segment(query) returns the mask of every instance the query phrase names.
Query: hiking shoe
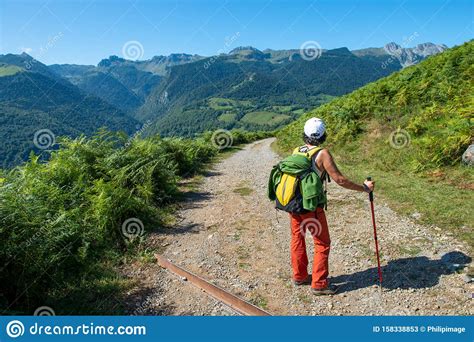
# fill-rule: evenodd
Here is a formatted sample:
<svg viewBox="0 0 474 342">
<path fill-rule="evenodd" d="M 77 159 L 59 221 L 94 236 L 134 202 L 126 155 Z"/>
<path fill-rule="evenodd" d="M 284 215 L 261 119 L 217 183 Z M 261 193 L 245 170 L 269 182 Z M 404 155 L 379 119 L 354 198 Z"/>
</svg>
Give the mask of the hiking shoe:
<svg viewBox="0 0 474 342">
<path fill-rule="evenodd" d="M 312 289 L 313 294 L 317 296 L 328 295 L 333 295 L 337 292 L 338 288 L 337 286 L 333 285 L 328 285 L 327 287 L 319 289 L 313 288 Z"/>
<path fill-rule="evenodd" d="M 297 280 L 293 280 L 294 285 L 298 286 L 305 285 L 310 285 L 312 281 L 312 276 L 310 275 L 308 275 L 306 279 L 299 281 Z"/>
</svg>

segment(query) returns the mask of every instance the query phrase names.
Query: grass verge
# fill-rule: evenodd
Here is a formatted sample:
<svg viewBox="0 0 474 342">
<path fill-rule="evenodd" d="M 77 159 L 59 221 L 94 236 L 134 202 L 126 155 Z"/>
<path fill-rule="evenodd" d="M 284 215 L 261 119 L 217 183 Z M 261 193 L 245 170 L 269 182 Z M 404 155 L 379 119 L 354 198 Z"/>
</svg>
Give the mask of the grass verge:
<svg viewBox="0 0 474 342">
<path fill-rule="evenodd" d="M 376 190 L 375 195 L 388 203 L 391 208 L 402 215 L 411 217 L 418 222 L 427 225 L 435 225 L 443 230 L 447 234 L 467 243 L 471 253 L 474 249 L 474 237 L 472 223 L 474 219 L 474 212 L 471 207 L 474 200 L 474 193 L 472 189 L 473 169 L 468 167 L 448 167 L 440 168 L 434 171 L 415 173 L 407 169 L 403 160 L 383 160 L 383 154 L 378 154 L 379 158 L 361 157 L 360 149 L 353 149 L 349 145 L 344 148 L 334 149 L 335 159 L 342 172 L 352 180 L 361 181 L 370 175 L 376 182 Z M 384 145 L 379 145 L 375 142 L 371 149 L 383 149 Z M 400 158 L 403 158 L 403 151 L 400 151 Z"/>
</svg>

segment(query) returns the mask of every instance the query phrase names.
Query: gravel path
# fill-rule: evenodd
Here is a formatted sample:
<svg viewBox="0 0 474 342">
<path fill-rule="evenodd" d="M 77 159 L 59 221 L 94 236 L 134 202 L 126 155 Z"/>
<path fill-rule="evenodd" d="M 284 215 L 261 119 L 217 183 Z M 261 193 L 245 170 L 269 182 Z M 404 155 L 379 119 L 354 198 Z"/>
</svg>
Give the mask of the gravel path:
<svg viewBox="0 0 474 342">
<path fill-rule="evenodd" d="M 376 200 L 376 211 L 384 279 L 384 290 L 381 295 L 377 285 L 377 273 L 368 200 L 365 194 L 348 191 L 330 182 L 329 191 L 329 206 L 327 214 L 332 243 L 330 262 L 330 281 L 343 285 L 336 296 L 316 297 L 312 295 L 309 286 L 297 287 L 292 286 L 289 253 L 289 224 L 287 214 L 276 211 L 266 197 L 267 178 L 271 168 L 280 158 L 269 148 L 274 139 L 266 139 L 249 145 L 216 165 L 205 179 L 199 191 L 189 194 L 180 211 L 178 226 L 167 234 L 157 233 L 149 238 L 166 247 L 163 254 L 175 263 L 191 271 L 276 315 L 470 315 L 474 313 L 472 302 L 474 287 L 465 274 L 470 259 L 465 245 L 446 236 L 440 228 L 422 226 L 398 215 L 382 202 Z M 134 293 L 130 314 L 191 315 L 236 315 L 234 311 L 211 298 L 191 284 L 152 264 L 127 270 L 127 274 L 141 282 L 144 287 Z M 312 243 L 309 238 L 308 249 L 311 255 Z"/>
</svg>

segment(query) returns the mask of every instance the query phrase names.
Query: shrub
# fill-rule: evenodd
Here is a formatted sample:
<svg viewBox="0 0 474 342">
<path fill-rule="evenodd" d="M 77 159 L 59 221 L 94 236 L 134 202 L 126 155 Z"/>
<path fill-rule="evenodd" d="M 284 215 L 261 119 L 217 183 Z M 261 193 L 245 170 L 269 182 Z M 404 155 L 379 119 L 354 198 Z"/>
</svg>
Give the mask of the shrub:
<svg viewBox="0 0 474 342">
<path fill-rule="evenodd" d="M 77 287 L 86 286 L 91 292 L 91 284 L 101 284 L 101 277 L 109 276 L 114 264 L 120 261 L 119 255 L 135 249 L 137 244 L 125 239 L 122 230 L 122 223 L 127 219 L 138 218 L 146 231 L 160 224 L 160 209 L 177 198 L 179 177 L 190 176 L 201 170 L 218 152 L 206 136 L 190 139 L 150 137 L 145 139 L 135 138 L 128 141 L 124 135 L 101 131 L 92 138 L 60 139 L 60 150 L 52 152 L 48 162 L 41 162 L 41 156 L 32 156 L 31 160 L 13 170 L 0 172 L 0 263 L 2 267 L 0 274 L 1 291 L 0 305 L 11 312 L 30 313 L 35 308 L 46 303 L 61 294 L 64 300 L 68 297 L 68 291 L 81 293 Z M 259 138 L 260 134 L 237 133 L 239 143 Z M 54 308 L 61 314 L 61 299 L 55 298 L 59 306 Z"/>
</svg>

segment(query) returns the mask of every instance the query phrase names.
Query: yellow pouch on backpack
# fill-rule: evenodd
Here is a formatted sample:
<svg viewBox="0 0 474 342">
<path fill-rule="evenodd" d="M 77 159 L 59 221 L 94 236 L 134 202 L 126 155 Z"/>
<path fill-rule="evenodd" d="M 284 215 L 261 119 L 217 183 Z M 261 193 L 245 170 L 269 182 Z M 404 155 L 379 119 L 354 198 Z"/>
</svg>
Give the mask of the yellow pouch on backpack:
<svg viewBox="0 0 474 342">
<path fill-rule="evenodd" d="M 281 179 L 276 189 L 276 197 L 279 202 L 284 206 L 285 206 L 291 201 L 295 194 L 296 188 L 298 184 L 296 176 L 288 174 L 283 174 Z"/>
</svg>

